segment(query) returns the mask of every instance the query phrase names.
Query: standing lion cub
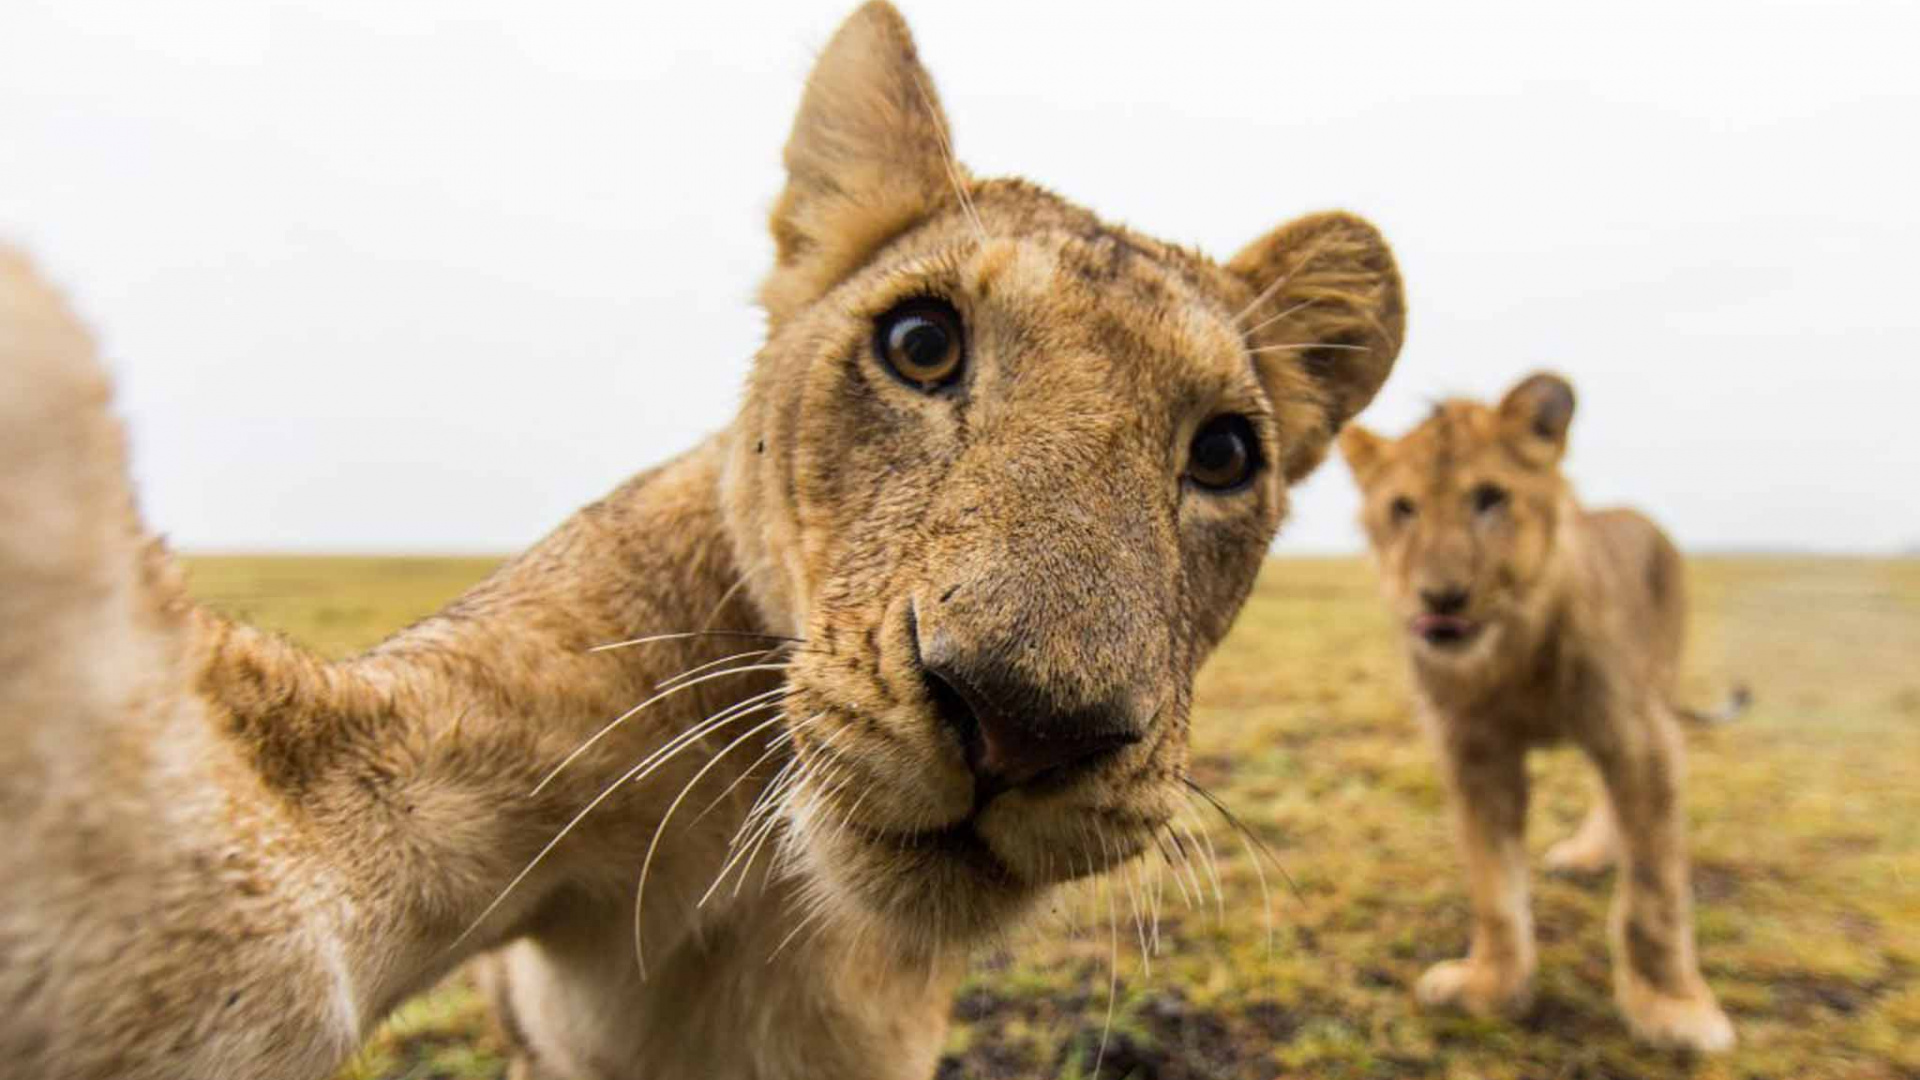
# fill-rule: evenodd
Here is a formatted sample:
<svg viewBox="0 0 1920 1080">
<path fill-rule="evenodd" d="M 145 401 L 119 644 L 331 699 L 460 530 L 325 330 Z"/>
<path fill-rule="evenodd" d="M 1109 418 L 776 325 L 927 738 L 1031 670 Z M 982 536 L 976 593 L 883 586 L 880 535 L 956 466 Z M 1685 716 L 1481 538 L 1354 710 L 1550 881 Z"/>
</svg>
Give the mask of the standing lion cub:
<svg viewBox="0 0 1920 1080">
<path fill-rule="evenodd" d="M 976 180 L 953 159 L 937 97 L 895 10 L 878 2 L 855 12 L 818 59 L 785 150 L 787 184 L 771 215 L 777 260 L 760 293 L 769 325 L 736 419 L 717 435 L 620 486 L 444 610 L 360 656 L 334 663 L 193 606 L 135 514 L 103 377 L 76 323 L 20 260 L 0 254 L 0 819 L 0 1077 L 323 1077 L 394 1005 L 478 953 L 520 1078 L 927 1078 L 968 949 L 1011 928 L 1055 886 L 1152 850 L 1184 802 L 1194 672 L 1233 622 L 1300 480 L 1394 366 L 1405 319 L 1399 273 L 1381 236 L 1350 214 L 1317 213 L 1262 235 L 1225 264 L 1122 228 L 1020 179 Z"/>
<path fill-rule="evenodd" d="M 1477 1014 L 1518 1012 L 1528 1006 L 1535 959 L 1523 837 L 1528 784 L 1524 758 L 1531 747 L 1571 739 L 1596 763 L 1606 790 L 1576 834 L 1548 851 L 1549 867 L 1591 871 L 1622 861 L 1611 922 L 1615 994 L 1636 1035 L 1658 1044 L 1710 1051 L 1731 1047 L 1734 1032 L 1697 970 L 1682 803 L 1682 751 L 1674 696 L 1684 630 L 1684 569 L 1680 553 L 1652 521 L 1632 510 L 1584 511 L 1559 470 L 1574 409 L 1573 389 L 1559 376 L 1537 373 L 1520 383 L 1495 407 L 1450 400 L 1398 442 L 1353 425 L 1340 436 L 1340 447 L 1366 498 L 1362 516 L 1390 608 L 1404 621 L 1419 712 L 1435 737 L 1456 804 L 1474 914 L 1470 954 L 1429 969 L 1416 989 L 1423 1004 L 1457 1006 Z"/>
</svg>

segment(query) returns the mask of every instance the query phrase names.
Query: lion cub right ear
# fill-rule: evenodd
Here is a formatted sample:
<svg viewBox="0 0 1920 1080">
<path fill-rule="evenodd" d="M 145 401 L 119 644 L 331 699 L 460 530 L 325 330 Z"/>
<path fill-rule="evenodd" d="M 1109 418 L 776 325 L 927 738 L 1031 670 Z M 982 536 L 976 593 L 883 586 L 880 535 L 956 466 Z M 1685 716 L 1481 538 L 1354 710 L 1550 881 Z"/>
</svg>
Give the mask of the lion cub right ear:
<svg viewBox="0 0 1920 1080">
<path fill-rule="evenodd" d="M 1524 464 L 1538 468 L 1551 466 L 1559 461 L 1565 452 L 1568 430 L 1575 408 L 1575 395 L 1569 381 L 1550 372 L 1539 372 L 1529 376 L 1507 393 L 1499 405 L 1498 412 L 1505 440 L 1512 453 Z"/>
<path fill-rule="evenodd" d="M 1241 250 L 1226 267 L 1246 285 L 1254 301 L 1239 314 L 1261 378 L 1279 412 L 1280 427 L 1296 436 L 1280 464 L 1289 483 L 1301 480 L 1320 463 L 1333 436 L 1372 399 L 1395 364 L 1405 334 L 1406 308 L 1400 275 L 1388 245 L 1371 223 L 1346 212 L 1308 214 L 1272 231 Z"/>
<path fill-rule="evenodd" d="M 955 201 L 954 186 L 966 179 L 949 155 L 945 120 L 930 78 L 920 63 L 906 22 L 890 4 L 876 0 L 855 11 L 837 31 L 813 69 L 783 155 L 789 180 L 770 216 L 777 263 L 761 288 L 760 299 L 772 322 L 777 324 L 848 276 L 885 242 Z"/>
</svg>

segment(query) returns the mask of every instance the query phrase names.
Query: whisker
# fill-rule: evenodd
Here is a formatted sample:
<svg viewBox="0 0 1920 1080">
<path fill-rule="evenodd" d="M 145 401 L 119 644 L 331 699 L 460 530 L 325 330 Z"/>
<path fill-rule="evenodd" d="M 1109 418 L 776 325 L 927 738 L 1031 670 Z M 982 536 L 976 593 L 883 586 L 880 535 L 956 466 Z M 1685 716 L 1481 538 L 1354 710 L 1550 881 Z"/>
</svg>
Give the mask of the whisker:
<svg viewBox="0 0 1920 1080">
<path fill-rule="evenodd" d="M 677 754 L 676 750 L 663 757 L 657 752 L 633 767 L 606 787 L 571 818 L 507 884 L 496 897 L 464 931 L 454 939 L 449 948 L 456 948 L 470 936 L 579 824 L 617 790 L 629 782 L 642 779 Z M 683 733 L 681 746 L 691 745 L 694 736 L 718 729 L 756 711 L 757 708 L 714 719 Z"/>
<path fill-rule="evenodd" d="M 1110 944 L 1109 977 L 1107 1011 L 1100 1042 L 1091 1076 L 1098 1078 L 1100 1074 L 1111 1032 L 1117 999 L 1118 980 L 1117 973 L 1119 947 L 1118 942 L 1117 913 L 1114 901 L 1112 881 L 1110 877 L 1104 883 L 1109 916 Z"/>
<path fill-rule="evenodd" d="M 755 816 L 769 792 L 800 762 L 797 756 L 789 761 L 768 785 L 768 789 L 755 802 L 729 842 L 728 848 L 731 853 L 708 888 L 696 903 L 695 908 L 702 908 L 723 883 L 728 875 L 746 854 L 749 848 L 741 843 L 741 838 L 756 826 Z M 728 792 L 779 748 L 779 743 L 791 740 L 795 732 L 825 714 L 821 713 L 807 721 L 789 726 L 768 750 L 729 786 Z M 764 828 L 771 829 L 778 819 L 777 815 L 767 814 Z M 708 809 L 717 804 L 717 799 Z M 721 799 L 728 793 L 723 791 Z"/>
<path fill-rule="evenodd" d="M 1287 272 L 1278 276 L 1263 289 L 1249 304 L 1233 317 L 1233 323 L 1239 323 L 1290 282 L 1303 269 L 1311 264 L 1331 240 L 1331 236 L 1323 239 L 1304 255 L 1300 262 Z"/>
<path fill-rule="evenodd" d="M 641 920 L 644 909 L 644 899 L 652 862 L 660 841 L 677 809 L 703 778 L 735 749 L 754 736 L 785 719 L 784 713 L 779 713 L 739 735 L 706 762 L 682 788 L 668 806 L 660 820 L 644 857 L 635 902 L 635 934 L 636 956 L 642 979 L 646 978 L 647 972 L 642 943 Z"/>
<path fill-rule="evenodd" d="M 1215 795 L 1188 776 L 1183 775 L 1179 778 L 1189 789 L 1202 797 L 1238 832 L 1255 846 L 1275 867 L 1281 874 L 1298 901 L 1305 899 L 1298 886 L 1271 848 Z"/>
<path fill-rule="evenodd" d="M 771 648 L 744 651 L 701 664 L 656 683 L 654 687 L 655 691 L 667 689 L 691 677 L 738 660 L 771 656 L 779 651 L 784 645 L 777 645 Z"/>
<path fill-rule="evenodd" d="M 1190 777 L 1182 775 L 1181 780 L 1191 791 L 1200 795 L 1234 827 L 1247 851 L 1262 893 L 1267 935 L 1267 950 L 1270 958 L 1274 950 L 1275 924 L 1272 896 L 1260 859 L 1260 853 L 1265 852 L 1293 890 L 1297 899 L 1301 899 L 1298 887 L 1263 842 L 1230 811 L 1220 800 Z"/>
<path fill-rule="evenodd" d="M 733 599 L 746 584 L 749 574 L 742 574 L 736 580 L 722 595 L 702 624 L 702 631 L 709 630 L 729 601 Z"/>
<path fill-rule="evenodd" d="M 1286 344 L 1274 344 L 1248 348 L 1246 352 L 1253 354 L 1281 351 L 1293 351 L 1315 349 L 1360 352 L 1370 352 L 1371 348 L 1340 343 L 1290 343 Z"/>
<path fill-rule="evenodd" d="M 683 640 L 701 637 L 724 637 L 743 638 L 804 644 L 807 639 L 783 635 L 735 630 L 700 630 L 649 635 L 589 647 L 586 651 L 590 653 L 601 652 L 657 642 Z"/>
<path fill-rule="evenodd" d="M 1166 827 L 1168 835 L 1181 859 L 1181 863 L 1185 870 L 1192 885 L 1194 895 L 1200 908 L 1205 909 L 1205 892 L 1194 866 L 1193 855 L 1169 823 Z"/>
<path fill-rule="evenodd" d="M 537 795 L 574 761 L 616 728 L 629 719 L 654 704 L 693 686 L 718 678 L 758 670 L 784 670 L 790 665 L 782 664 L 751 665 L 719 672 L 713 672 L 693 678 L 655 694 L 614 719 L 596 732 L 569 754 L 538 783 L 530 794 Z M 784 692 L 778 689 L 766 693 Z"/>
<path fill-rule="evenodd" d="M 763 753 L 751 763 L 696 815 L 689 824 L 689 828 L 703 820 L 762 765 L 779 752 L 792 738 L 792 730 L 790 728 L 781 732 L 771 739 Z"/>
<path fill-rule="evenodd" d="M 947 176 L 965 216 L 972 227 L 979 245 L 983 248 L 987 242 L 986 230 L 968 191 L 955 157 L 950 137 L 940 110 L 934 105 L 932 92 L 917 69 L 914 73 L 916 87 L 936 132 Z"/>
<path fill-rule="evenodd" d="M 1201 859 L 1212 885 L 1216 901 L 1217 918 L 1220 925 L 1225 925 L 1224 899 L 1220 881 L 1216 868 L 1211 861 Z M 1204 854 L 1206 849 L 1202 848 L 1199 837 L 1184 816 L 1176 819 L 1190 842 L 1196 855 Z"/>
<path fill-rule="evenodd" d="M 1253 335 L 1270 325 L 1317 303 L 1316 299 L 1309 299 L 1293 305 L 1251 327 L 1242 330 L 1242 336 L 1250 342 Z"/>
<path fill-rule="evenodd" d="M 1170 875 L 1189 911 L 1195 908 L 1194 898 L 1188 893 L 1185 881 L 1181 876 L 1179 866 L 1175 861 L 1166 845 L 1161 839 L 1159 832 L 1154 832 L 1152 837 L 1162 856 L 1163 860 L 1170 871 Z"/>
</svg>

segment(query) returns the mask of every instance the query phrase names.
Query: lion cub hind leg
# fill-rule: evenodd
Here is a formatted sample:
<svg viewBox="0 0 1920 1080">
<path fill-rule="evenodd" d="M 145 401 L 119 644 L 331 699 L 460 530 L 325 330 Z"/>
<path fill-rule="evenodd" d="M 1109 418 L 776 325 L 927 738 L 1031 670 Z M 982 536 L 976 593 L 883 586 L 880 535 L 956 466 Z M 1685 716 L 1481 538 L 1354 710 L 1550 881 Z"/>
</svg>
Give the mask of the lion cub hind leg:
<svg viewBox="0 0 1920 1080">
<path fill-rule="evenodd" d="M 1683 830 L 1682 780 L 1683 756 L 1677 729 L 1666 717 L 1650 714 L 1631 718 L 1615 728 L 1618 740 L 1595 751 L 1619 824 L 1622 862 L 1609 923 L 1616 998 L 1637 1038 L 1655 1045 L 1705 1052 L 1727 1050 L 1736 1041 L 1732 1026 L 1700 975 L 1695 952 L 1689 872 Z"/>
<path fill-rule="evenodd" d="M 1618 831 L 1610 801 L 1603 790 L 1596 799 L 1583 821 L 1574 833 L 1549 847 L 1544 857 L 1545 868 L 1551 873 L 1584 876 L 1598 875 L 1612 868 L 1618 856 Z"/>
<path fill-rule="evenodd" d="M 1416 987 L 1416 999 L 1425 1007 L 1458 1008 L 1474 1015 L 1520 1015 L 1530 1007 L 1535 956 L 1523 835 L 1528 794 L 1523 749 L 1469 740 L 1444 739 L 1443 758 L 1449 774 L 1458 821 L 1459 836 L 1467 868 L 1474 920 L 1470 950 L 1464 959 L 1439 963 L 1423 974 Z"/>
</svg>

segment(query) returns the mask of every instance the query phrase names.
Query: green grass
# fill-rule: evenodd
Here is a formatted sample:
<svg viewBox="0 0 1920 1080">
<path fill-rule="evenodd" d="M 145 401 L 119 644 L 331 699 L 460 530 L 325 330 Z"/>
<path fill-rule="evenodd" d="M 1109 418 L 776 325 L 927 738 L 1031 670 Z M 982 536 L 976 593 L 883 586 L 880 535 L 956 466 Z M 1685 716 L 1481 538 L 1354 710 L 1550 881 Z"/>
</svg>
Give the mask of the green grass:
<svg viewBox="0 0 1920 1080">
<path fill-rule="evenodd" d="M 1610 883 L 1535 877 L 1540 949 L 1539 1007 L 1528 1022 L 1505 1024 L 1420 1015 L 1406 989 L 1425 965 L 1463 950 L 1468 920 L 1440 785 L 1409 713 L 1395 642 L 1365 566 L 1351 559 L 1271 562 L 1235 631 L 1202 675 L 1194 770 L 1278 853 L 1298 891 L 1275 882 L 1271 934 L 1250 859 L 1217 819 L 1207 829 L 1218 850 L 1226 918 L 1165 886 L 1161 951 L 1145 974 L 1125 893 L 1116 893 L 1117 935 L 1109 930 L 1105 891 L 1084 887 L 1062 902 L 1062 920 L 1022 934 L 1006 952 L 981 957 L 958 998 L 944 1077 L 1089 1077 L 1107 1010 L 1108 963 L 1119 940 L 1118 997 L 1102 1078 L 1270 1077 L 1625 1078 L 1920 1078 L 1920 560 L 1700 559 L 1691 571 L 1696 609 L 1688 692 L 1704 704 L 1737 678 L 1754 686 L 1755 709 L 1735 725 L 1692 736 L 1689 798 L 1702 967 L 1736 1023 L 1742 1044 L 1732 1055 L 1703 1061 L 1634 1047 L 1610 1001 L 1604 922 Z M 487 560 L 199 558 L 191 561 L 199 595 L 334 654 L 361 647 L 431 610 L 488 569 Z M 473 991 L 457 978 L 406 1008 L 343 1075 L 352 1078 L 498 1077 L 503 1064 Z M 1572 752 L 1538 756 L 1531 838 L 1536 853 L 1577 823 L 1594 781 Z"/>
</svg>

